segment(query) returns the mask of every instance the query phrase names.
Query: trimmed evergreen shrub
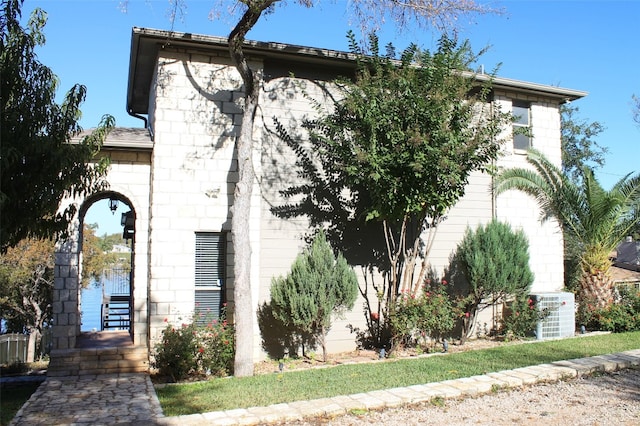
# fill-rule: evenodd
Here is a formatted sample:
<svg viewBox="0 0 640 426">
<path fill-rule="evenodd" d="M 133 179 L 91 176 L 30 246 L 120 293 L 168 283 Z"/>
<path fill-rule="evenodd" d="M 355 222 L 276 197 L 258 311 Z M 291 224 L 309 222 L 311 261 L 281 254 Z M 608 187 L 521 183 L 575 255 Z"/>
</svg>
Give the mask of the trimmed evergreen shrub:
<svg viewBox="0 0 640 426">
<path fill-rule="evenodd" d="M 463 342 L 468 337 L 478 312 L 494 303 L 517 299 L 528 294 L 534 279 L 534 275 L 529 266 L 528 240 L 523 231 L 513 231 L 509 225 L 493 219 L 485 226 L 481 225 L 474 231 L 467 229 L 464 238 L 458 246 L 454 258 L 455 267 L 458 273 L 452 276 L 460 296 L 458 304 L 463 314 L 463 329 L 461 338 Z"/>
<path fill-rule="evenodd" d="M 273 278 L 271 288 L 271 307 L 273 317 L 282 324 L 284 330 L 292 331 L 299 336 L 304 356 L 305 346 L 312 347 L 319 343 L 323 351 L 323 359 L 326 360 L 326 347 L 325 338 L 330 328 L 332 315 L 342 313 L 353 308 L 357 296 L 358 288 L 356 275 L 341 254 L 335 256 L 322 230 L 316 236 L 310 246 L 296 258 L 287 277 Z"/>
</svg>

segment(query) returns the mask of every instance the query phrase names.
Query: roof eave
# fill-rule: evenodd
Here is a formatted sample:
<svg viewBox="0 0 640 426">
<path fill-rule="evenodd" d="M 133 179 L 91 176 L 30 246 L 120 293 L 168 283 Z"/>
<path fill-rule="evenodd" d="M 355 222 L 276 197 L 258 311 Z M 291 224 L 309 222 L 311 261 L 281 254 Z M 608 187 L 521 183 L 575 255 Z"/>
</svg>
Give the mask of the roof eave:
<svg viewBox="0 0 640 426">
<path fill-rule="evenodd" d="M 211 52 L 213 50 L 228 52 L 227 38 L 223 37 L 174 32 L 134 27 L 132 31 L 132 39 L 127 96 L 127 111 L 131 114 L 148 114 L 149 88 L 159 49 L 170 46 L 184 47 L 191 50 Z M 340 51 L 270 42 L 245 41 L 245 54 L 274 59 L 285 59 L 289 61 L 311 63 L 345 67 L 355 67 L 355 55 Z M 474 74 L 481 82 L 491 79 L 494 89 L 512 90 L 528 94 L 548 97 L 560 103 L 570 102 L 586 96 L 587 92 L 492 76 L 485 74 Z"/>
</svg>

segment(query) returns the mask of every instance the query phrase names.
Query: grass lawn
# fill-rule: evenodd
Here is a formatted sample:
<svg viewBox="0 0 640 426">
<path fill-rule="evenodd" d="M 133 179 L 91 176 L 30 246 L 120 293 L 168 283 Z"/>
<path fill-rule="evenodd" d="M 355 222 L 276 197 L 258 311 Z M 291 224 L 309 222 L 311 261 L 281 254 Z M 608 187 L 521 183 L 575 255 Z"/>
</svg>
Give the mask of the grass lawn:
<svg viewBox="0 0 640 426">
<path fill-rule="evenodd" d="M 6 388 L 0 388 L 0 426 L 8 425 L 17 412 L 41 384 L 32 382 Z"/>
<path fill-rule="evenodd" d="M 269 374 L 243 378 L 226 378 L 197 383 L 165 385 L 156 390 L 165 415 L 170 416 L 243 408 L 365 392 L 375 390 L 429 383 L 562 360 L 586 357 L 640 348 L 640 332 L 627 333 L 600 335 L 527 344 L 511 345 L 488 349 L 414 359 L 403 359 L 391 362 L 378 362 L 362 364 L 342 365 L 329 368 Z"/>
</svg>

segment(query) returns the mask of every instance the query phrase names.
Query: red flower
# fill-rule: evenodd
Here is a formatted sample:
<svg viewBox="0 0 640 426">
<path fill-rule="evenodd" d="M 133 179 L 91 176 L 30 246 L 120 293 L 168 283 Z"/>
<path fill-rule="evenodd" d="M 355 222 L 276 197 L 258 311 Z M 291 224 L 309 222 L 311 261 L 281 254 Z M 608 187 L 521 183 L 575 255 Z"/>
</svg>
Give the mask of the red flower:
<svg viewBox="0 0 640 426">
<path fill-rule="evenodd" d="M 168 318 L 165 317 L 164 320 L 165 324 L 166 323 L 168 322 Z"/>
<path fill-rule="evenodd" d="M 446 285 L 449 283 L 447 281 L 443 279 L 442 282 L 441 280 L 442 285 Z"/>
<path fill-rule="evenodd" d="M 198 350 L 199 353 L 204 353 L 205 349 L 204 351 L 204 348 L 200 347 Z"/>
<path fill-rule="evenodd" d="M 370 315 L 371 320 L 374 321 L 378 321 L 379 319 L 379 314 L 376 312 L 371 312 Z"/>
<path fill-rule="evenodd" d="M 465 317 L 468 318 L 470 317 L 470 313 L 469 312 L 465 312 Z"/>
</svg>

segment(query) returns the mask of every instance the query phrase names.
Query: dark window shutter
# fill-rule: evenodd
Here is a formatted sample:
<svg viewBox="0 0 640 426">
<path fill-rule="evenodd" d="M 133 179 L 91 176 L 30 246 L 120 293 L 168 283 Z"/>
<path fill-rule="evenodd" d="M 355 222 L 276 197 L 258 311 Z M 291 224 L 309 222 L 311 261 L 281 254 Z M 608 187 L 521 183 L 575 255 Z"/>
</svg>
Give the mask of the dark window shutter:
<svg viewBox="0 0 640 426">
<path fill-rule="evenodd" d="M 206 286 L 207 287 L 221 287 L 224 285 L 225 271 L 225 249 L 226 236 L 222 233 L 206 233 L 196 233 L 196 256 L 195 263 L 196 267 L 195 276 L 195 283 L 196 287 Z"/>
<path fill-rule="evenodd" d="M 195 301 L 197 314 L 196 322 L 200 324 L 205 324 L 220 317 L 224 299 L 226 270 L 225 265 L 226 254 L 225 250 L 226 244 L 226 233 L 200 232 L 196 234 L 195 267 Z"/>
</svg>

